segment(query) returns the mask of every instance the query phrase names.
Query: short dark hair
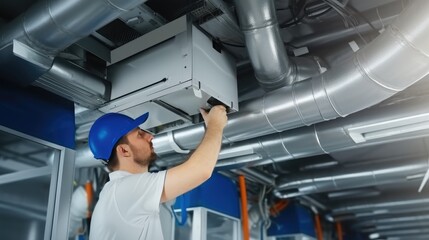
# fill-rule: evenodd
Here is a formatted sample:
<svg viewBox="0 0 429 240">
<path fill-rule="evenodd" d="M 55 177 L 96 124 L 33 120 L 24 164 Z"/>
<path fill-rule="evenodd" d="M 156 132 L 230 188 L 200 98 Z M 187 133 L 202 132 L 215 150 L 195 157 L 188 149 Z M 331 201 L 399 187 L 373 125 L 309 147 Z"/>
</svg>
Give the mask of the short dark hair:
<svg viewBox="0 0 429 240">
<path fill-rule="evenodd" d="M 106 165 L 107 167 L 110 171 L 114 171 L 118 166 L 119 162 L 118 157 L 116 150 L 117 146 L 120 144 L 128 144 L 128 140 L 126 136 L 127 135 L 123 136 L 117 141 L 112 150 L 109 160 Z"/>
</svg>

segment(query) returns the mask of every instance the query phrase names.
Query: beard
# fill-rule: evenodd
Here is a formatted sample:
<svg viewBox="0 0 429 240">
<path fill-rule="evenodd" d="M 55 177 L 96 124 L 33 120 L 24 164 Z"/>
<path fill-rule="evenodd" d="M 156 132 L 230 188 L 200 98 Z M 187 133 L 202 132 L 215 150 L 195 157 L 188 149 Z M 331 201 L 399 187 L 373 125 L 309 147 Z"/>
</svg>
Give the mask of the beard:
<svg viewBox="0 0 429 240">
<path fill-rule="evenodd" d="M 136 154 L 133 160 L 134 162 L 140 166 L 144 167 L 148 166 L 147 167 L 157 159 L 157 156 L 154 150 L 152 143 L 150 143 L 150 153 L 149 155 L 145 154 Z M 139 153 L 140 150 L 134 145 L 133 144 L 129 144 L 129 145 L 131 149 L 134 153 Z"/>
<path fill-rule="evenodd" d="M 137 164 L 143 167 L 148 166 L 152 163 L 157 159 L 157 155 L 152 151 L 150 155 L 145 158 L 136 158 L 135 157 L 134 162 Z"/>
</svg>

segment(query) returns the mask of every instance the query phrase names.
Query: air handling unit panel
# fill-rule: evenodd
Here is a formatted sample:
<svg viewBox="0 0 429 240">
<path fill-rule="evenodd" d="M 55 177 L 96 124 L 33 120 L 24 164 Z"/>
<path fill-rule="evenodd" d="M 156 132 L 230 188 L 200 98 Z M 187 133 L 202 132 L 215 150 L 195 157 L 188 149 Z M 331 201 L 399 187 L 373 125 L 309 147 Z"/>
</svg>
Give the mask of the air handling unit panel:
<svg viewBox="0 0 429 240">
<path fill-rule="evenodd" d="M 112 85 L 112 101 L 99 109 L 105 112 L 123 112 L 131 116 L 138 116 L 146 106 L 151 109 L 152 122 L 146 128 L 154 127 L 179 120 L 190 121 L 192 115 L 199 114 L 199 107 L 208 107 L 207 102 L 214 100 L 220 102 L 234 110 L 238 111 L 237 83 L 236 79 L 235 64 L 232 58 L 223 51 L 218 51 L 213 48 L 212 41 L 183 17 L 149 33 L 117 49 L 112 52 L 112 62 L 108 69 L 108 75 Z"/>
</svg>

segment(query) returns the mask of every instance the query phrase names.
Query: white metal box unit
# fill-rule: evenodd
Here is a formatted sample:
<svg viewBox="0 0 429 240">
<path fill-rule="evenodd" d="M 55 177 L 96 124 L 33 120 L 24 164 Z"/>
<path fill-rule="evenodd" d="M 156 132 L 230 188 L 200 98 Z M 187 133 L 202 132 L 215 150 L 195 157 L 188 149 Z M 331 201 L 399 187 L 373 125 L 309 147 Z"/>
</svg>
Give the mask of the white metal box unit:
<svg viewBox="0 0 429 240">
<path fill-rule="evenodd" d="M 122 112 L 133 117 L 140 115 L 145 111 L 150 111 L 151 116 L 149 121 L 145 124 L 145 128 L 151 128 L 178 121 L 186 123 L 192 120 L 191 116 L 199 113 L 199 107 L 207 107 L 207 102 L 216 99 L 234 111 L 238 111 L 238 99 L 235 62 L 225 51 L 218 51 L 214 48 L 211 40 L 194 26 L 190 22 L 186 17 L 182 17 L 119 48 L 112 51 L 112 62 L 108 69 L 108 79 L 112 84 L 111 101 L 99 110 L 106 112 Z"/>
</svg>

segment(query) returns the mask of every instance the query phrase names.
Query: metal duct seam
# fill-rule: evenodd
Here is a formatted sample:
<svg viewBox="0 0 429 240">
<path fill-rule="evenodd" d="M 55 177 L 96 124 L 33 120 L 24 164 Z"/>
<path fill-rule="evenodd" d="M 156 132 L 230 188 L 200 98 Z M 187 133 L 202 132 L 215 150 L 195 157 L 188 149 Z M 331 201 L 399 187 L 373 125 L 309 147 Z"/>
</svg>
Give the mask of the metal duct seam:
<svg viewBox="0 0 429 240">
<path fill-rule="evenodd" d="M 329 152 L 323 148 L 323 147 L 320 141 L 316 127 L 317 125 L 316 123 L 314 126 L 313 124 L 314 134 L 314 135 L 316 139 L 317 143 L 320 148 L 325 154 L 329 154 Z"/>
<path fill-rule="evenodd" d="M 266 120 L 268 124 L 271 128 L 272 129 L 276 132 L 281 132 L 280 130 L 276 129 L 273 125 L 272 123 L 271 125 L 270 119 L 269 119 L 267 114 L 266 111 L 266 95 L 263 96 L 263 101 L 262 106 L 263 104 L 262 113 L 265 117 Z"/>
</svg>

